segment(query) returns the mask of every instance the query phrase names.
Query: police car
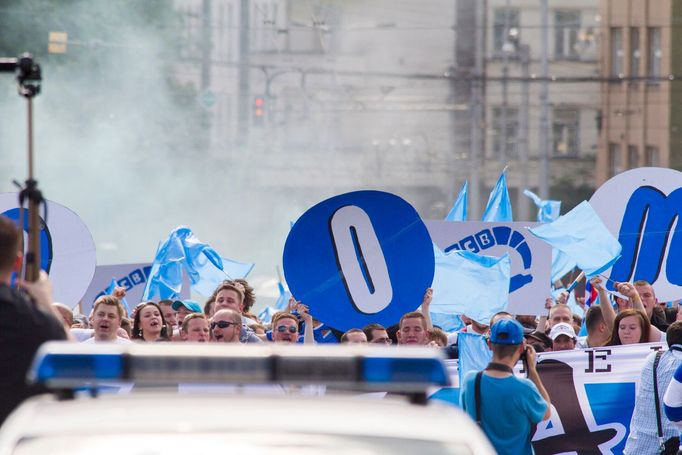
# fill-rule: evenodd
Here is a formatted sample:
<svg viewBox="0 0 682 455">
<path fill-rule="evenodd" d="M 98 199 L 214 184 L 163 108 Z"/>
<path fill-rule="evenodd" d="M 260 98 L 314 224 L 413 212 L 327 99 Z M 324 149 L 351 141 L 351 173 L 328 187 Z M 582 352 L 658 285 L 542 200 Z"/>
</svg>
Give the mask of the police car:
<svg viewBox="0 0 682 455">
<path fill-rule="evenodd" d="M 463 413 L 454 407 L 425 401 L 428 387 L 444 387 L 450 382 L 438 349 L 253 345 L 229 346 L 180 344 L 92 345 L 51 342 L 40 348 L 28 377 L 31 381 L 49 386 L 56 393 L 27 400 L 10 416 L 0 430 L 0 455 L 59 454 L 119 454 L 133 455 L 212 454 L 216 453 L 281 454 L 495 454 L 479 428 Z"/>
</svg>

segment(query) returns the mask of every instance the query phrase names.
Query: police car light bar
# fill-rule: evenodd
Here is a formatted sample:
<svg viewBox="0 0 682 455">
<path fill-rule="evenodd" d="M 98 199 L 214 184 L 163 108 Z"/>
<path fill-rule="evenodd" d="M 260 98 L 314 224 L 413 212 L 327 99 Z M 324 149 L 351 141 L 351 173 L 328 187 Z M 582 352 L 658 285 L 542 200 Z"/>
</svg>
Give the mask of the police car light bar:
<svg viewBox="0 0 682 455">
<path fill-rule="evenodd" d="M 411 392 L 423 392 L 428 386 L 441 387 L 450 385 L 441 350 L 432 348 L 345 346 L 218 345 L 204 344 L 144 344 L 126 345 L 104 344 L 80 344 L 65 342 L 47 342 L 39 349 L 28 375 L 29 382 L 40 383 L 52 388 L 67 389 L 116 382 L 134 382 L 136 387 L 169 386 L 185 383 L 199 384 L 321 384 L 368 391 Z"/>
</svg>

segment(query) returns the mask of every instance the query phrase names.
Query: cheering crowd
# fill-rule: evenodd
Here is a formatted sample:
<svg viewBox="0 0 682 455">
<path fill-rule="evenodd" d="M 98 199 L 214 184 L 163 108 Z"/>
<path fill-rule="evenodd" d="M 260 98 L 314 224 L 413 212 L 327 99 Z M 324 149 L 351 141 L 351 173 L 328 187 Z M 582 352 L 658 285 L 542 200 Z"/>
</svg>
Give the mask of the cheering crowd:
<svg viewBox="0 0 682 455">
<path fill-rule="evenodd" d="M 17 280 L 16 286 L 10 286 L 12 274 L 21 263 L 17 228 L 12 221 L 0 215 L 0 337 L 4 342 L 0 354 L 0 397 L 0 422 L 25 398 L 41 391 L 27 387 L 24 378 L 33 354 L 43 341 L 68 339 L 74 342 L 127 344 L 156 342 L 245 343 L 348 343 L 390 345 L 421 345 L 445 350 L 450 358 L 458 358 L 458 337 L 462 332 L 485 336 L 493 359 L 483 371 L 468 374 L 461 385 L 460 404 L 481 426 L 499 453 L 532 453 L 529 436 L 533 425 L 550 416 L 550 398 L 535 367 L 535 353 L 665 341 L 670 349 L 650 356 L 643 370 L 625 453 L 659 453 L 662 441 L 671 453 L 676 453 L 679 431 L 665 415 L 657 416 L 657 411 L 671 410 L 671 420 L 681 420 L 682 398 L 665 408 L 662 397 L 671 381 L 682 389 L 682 369 L 677 382 L 671 380 L 682 360 L 682 314 L 658 302 L 652 286 L 648 282 L 613 283 L 618 295 L 612 304 L 599 276 L 590 279 L 592 286 L 598 290 L 601 304 L 588 307 L 583 320 L 572 312 L 564 296 L 546 302 L 547 314 L 541 317 L 496 313 L 487 324 L 458 315 L 467 325 L 456 331 L 447 332 L 432 324 L 429 308 L 434 291 L 427 289 L 418 311 L 405 313 L 394 325 L 387 327 L 375 323 L 341 332 L 317 320 L 306 305 L 291 298 L 286 310 L 274 314 L 267 324 L 252 313 L 256 298 L 253 288 L 244 280 L 228 280 L 220 284 L 204 304 L 191 300 L 142 301 L 128 314 L 121 302 L 126 290 L 118 287 L 113 294 L 98 297 L 89 316 L 74 315 L 69 306 L 52 302 L 50 284 L 44 273 L 35 284 Z M 515 377 L 512 369 L 520 359 L 525 359 L 529 379 Z M 585 336 L 577 336 L 582 327 L 587 330 Z M 499 415 L 516 416 L 510 419 L 498 419 Z"/>
</svg>

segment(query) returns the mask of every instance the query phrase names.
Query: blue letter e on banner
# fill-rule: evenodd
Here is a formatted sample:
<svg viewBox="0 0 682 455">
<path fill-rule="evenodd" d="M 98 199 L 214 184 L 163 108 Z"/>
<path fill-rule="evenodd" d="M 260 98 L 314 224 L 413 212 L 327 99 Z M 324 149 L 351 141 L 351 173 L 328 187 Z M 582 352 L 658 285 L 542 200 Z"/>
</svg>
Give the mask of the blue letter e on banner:
<svg viewBox="0 0 682 455">
<path fill-rule="evenodd" d="M 357 191 L 336 196 L 319 203 L 305 212 L 293 226 L 285 243 L 283 261 L 285 277 L 293 296 L 310 307 L 311 314 L 317 319 L 339 330 L 362 327 L 369 323 L 376 322 L 387 326 L 397 323 L 404 313 L 415 310 L 420 304 L 425 291 L 432 283 L 435 265 L 431 239 L 424 223 L 411 205 L 396 195 L 378 191 Z"/>
</svg>

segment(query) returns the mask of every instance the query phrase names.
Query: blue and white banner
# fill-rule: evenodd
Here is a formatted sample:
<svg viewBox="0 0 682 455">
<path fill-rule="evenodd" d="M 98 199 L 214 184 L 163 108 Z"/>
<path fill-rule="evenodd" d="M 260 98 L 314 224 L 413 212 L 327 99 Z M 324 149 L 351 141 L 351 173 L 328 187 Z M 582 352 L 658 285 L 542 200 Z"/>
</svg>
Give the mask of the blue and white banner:
<svg viewBox="0 0 682 455">
<path fill-rule="evenodd" d="M 519 222 L 501 223 L 469 222 L 427 221 L 426 225 L 434 243 L 446 253 L 452 250 L 467 250 L 474 253 L 492 256 L 501 256 L 508 252 L 511 259 L 511 279 L 508 311 L 513 314 L 538 315 L 545 313 L 544 302 L 549 295 L 551 263 L 551 246 L 532 235 L 526 228 L 538 225 L 538 223 Z"/>
<path fill-rule="evenodd" d="M 682 270 L 679 266 L 682 261 L 682 224 L 679 217 L 682 212 L 682 172 L 664 168 L 638 168 L 617 175 L 606 182 L 597 190 L 589 201 L 611 233 L 618 239 L 622 246 L 621 257 L 606 274 L 611 278 L 607 283 L 607 288 L 611 289 L 614 283 L 610 280 L 621 282 L 626 281 L 645 280 L 652 283 L 657 297 L 659 301 L 672 301 L 682 297 Z"/>
<path fill-rule="evenodd" d="M 94 301 L 100 296 L 106 294 L 107 289 L 113 278 L 118 286 L 125 287 L 126 291 L 126 298 L 131 310 L 140 302 L 148 279 L 151 268 L 151 263 L 132 263 L 130 264 L 120 264 L 97 266 L 94 276 L 82 300 L 80 310 L 82 314 L 88 315 L 92 308 Z M 188 277 L 183 277 L 184 283 L 182 290 L 179 299 L 189 299 L 190 297 Z"/>
<path fill-rule="evenodd" d="M 624 346 L 613 346 L 582 350 L 538 353 L 538 371 L 551 399 L 552 414 L 549 420 L 539 423 L 532 437 L 532 442 L 537 455 L 565 453 L 588 453 L 621 454 L 627 438 L 642 369 L 649 354 L 653 351 L 668 348 L 659 342 Z M 431 397 L 441 398 L 452 402 L 456 400 L 459 381 L 456 360 L 446 361 L 454 388 L 450 390 L 441 390 Z M 516 373 L 525 376 L 520 363 Z"/>
</svg>

